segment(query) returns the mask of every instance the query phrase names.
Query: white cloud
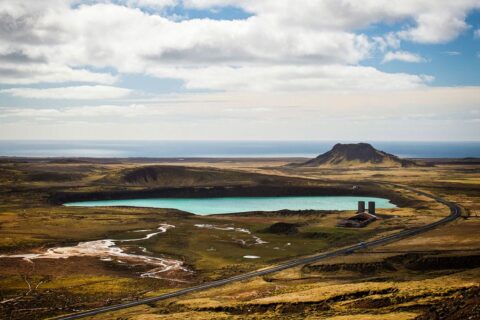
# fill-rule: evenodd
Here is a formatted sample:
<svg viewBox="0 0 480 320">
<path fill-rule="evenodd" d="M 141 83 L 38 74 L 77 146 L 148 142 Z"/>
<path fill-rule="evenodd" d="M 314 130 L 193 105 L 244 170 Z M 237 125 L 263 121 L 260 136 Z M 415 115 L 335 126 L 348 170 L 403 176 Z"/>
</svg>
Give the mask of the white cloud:
<svg viewBox="0 0 480 320">
<path fill-rule="evenodd" d="M 17 97 L 38 99 L 83 100 L 110 99 L 115 99 L 127 97 L 131 94 L 132 90 L 128 89 L 108 86 L 95 85 L 97 86 L 84 86 L 66 87 L 42 89 L 24 88 L 16 88 L 0 90 L 0 93 L 8 94 Z"/>
<path fill-rule="evenodd" d="M 387 52 L 384 57 L 382 63 L 385 63 L 393 61 L 401 61 L 405 62 L 416 63 L 424 62 L 427 60 L 426 59 L 417 54 L 411 53 L 412 52 L 400 51 L 397 51 L 393 52 Z"/>
<path fill-rule="evenodd" d="M 383 137 L 394 140 L 417 139 L 448 139 L 469 140 L 478 139 L 478 123 L 467 123 L 471 119 L 478 119 L 480 91 L 478 87 L 424 88 L 411 90 L 376 92 L 356 92 L 350 93 L 328 92 L 209 93 L 170 96 L 164 101 L 140 104 L 34 108 L 2 107 L 0 114 L 0 136 L 4 139 L 12 138 L 33 139 L 59 139 L 58 132 L 62 132 L 62 139 L 176 139 L 257 139 L 329 139 L 334 140 L 347 139 L 377 139 Z"/>
<path fill-rule="evenodd" d="M 398 60 L 414 62 L 422 61 L 421 57 L 400 50 L 400 40 L 430 43 L 444 42 L 453 39 L 467 27 L 465 20 L 467 12 L 480 6 L 480 0 L 370 0 L 366 1 L 348 0 L 301 1 L 275 0 L 116 0 L 71 1 L 53 0 L 40 1 L 29 0 L 1 1 L 0 12 L 0 72 L 0 83 L 19 84 L 51 82 L 77 82 L 113 84 L 118 78 L 105 71 L 90 71 L 115 69 L 121 73 L 140 73 L 183 80 L 188 88 L 197 88 L 219 90 L 311 90 L 325 89 L 346 90 L 375 90 L 379 88 L 412 88 L 424 85 L 429 78 L 420 75 L 392 74 L 361 66 L 363 62 L 379 51 L 386 52 L 385 61 Z M 174 21 L 164 15 L 163 9 L 180 3 L 187 7 L 211 10 L 217 7 L 232 6 L 240 8 L 252 14 L 248 19 L 230 21 L 205 19 Z M 392 32 L 371 38 L 359 31 L 376 23 L 397 23 L 404 29 L 399 33 Z M 12 51 L 34 60 L 24 62 L 12 62 Z M 8 58 L 10 62 L 1 62 L 2 55 Z M 155 10 L 142 10 L 153 6 Z"/>
<path fill-rule="evenodd" d="M 177 5 L 180 2 L 177 0 L 123 0 L 119 3 L 124 3 L 128 5 L 128 6 L 137 7 L 142 7 L 160 9 Z"/>
<path fill-rule="evenodd" d="M 179 139 L 256 139 L 349 139 L 353 136 L 363 139 L 388 135 L 387 139 L 399 139 L 439 137 L 478 138 L 478 126 L 459 126 L 455 119 L 465 119 L 466 110 L 479 110 L 479 88 L 428 88 L 433 77 L 427 75 L 383 72 L 376 68 L 362 65 L 377 55 L 383 55 L 385 62 L 396 60 L 415 62 L 426 61 L 421 56 L 402 50 L 404 42 L 441 43 L 450 41 L 469 28 L 465 19 L 471 11 L 480 7 L 480 0 L 212 0 L 0 0 L 0 83 L 18 85 L 13 89 L 4 89 L 3 94 L 38 99 L 53 99 L 25 108 L 5 106 L 9 99 L 0 104 L 0 138 L 57 138 L 60 131 L 64 139 Z M 129 89 L 116 87 L 115 83 L 128 73 L 183 80 L 186 89 L 205 90 L 209 93 L 137 99 Z M 210 10 L 232 5 L 251 14 L 250 18 L 238 20 L 186 19 L 177 21 L 170 16 L 174 5 Z M 58 88 L 25 88 L 20 85 L 54 83 Z M 91 99 L 90 105 L 78 106 L 78 99 Z M 119 99 L 108 106 L 100 99 Z M 367 30 L 373 30 L 374 37 L 367 35 Z"/>
<path fill-rule="evenodd" d="M 100 66 L 111 65 L 125 72 L 146 70 L 151 65 L 194 65 L 199 66 L 217 64 L 240 64 L 263 63 L 285 64 L 290 63 L 313 63 L 317 64 L 336 63 L 356 64 L 369 55 L 371 46 L 366 36 L 340 30 L 301 30 L 280 25 L 263 17 L 253 17 L 247 20 L 235 21 L 219 21 L 200 19 L 176 22 L 157 16 L 148 15 L 142 12 L 123 7 L 102 4 L 84 7 L 70 13 L 74 16 L 65 19 L 77 21 L 83 35 L 64 48 L 67 55 L 58 57 L 62 60 L 83 64 L 89 63 Z"/>
<path fill-rule="evenodd" d="M 462 54 L 461 52 L 457 51 L 447 51 L 443 52 L 445 55 L 452 56 L 458 56 Z"/>
<path fill-rule="evenodd" d="M 94 72 L 83 69 L 74 69 L 68 66 L 43 63 L 44 64 L 35 64 L 21 63 L 17 64 L 3 63 L 0 62 L 0 83 L 9 84 L 23 84 L 46 83 L 79 82 L 90 83 L 113 84 L 117 79 L 117 77 L 107 73 Z"/>
<path fill-rule="evenodd" d="M 476 39 L 480 39 L 480 29 L 476 29 L 474 32 L 474 38 Z"/>
<path fill-rule="evenodd" d="M 209 8 L 217 6 L 226 6 L 231 5 L 239 7 L 259 15 L 264 15 L 283 24 L 314 28 L 350 30 L 362 28 L 375 23 L 382 22 L 386 23 L 412 20 L 416 23 L 399 34 L 403 39 L 423 43 L 442 43 L 453 39 L 468 27 L 465 21 L 467 12 L 476 8 L 480 8 L 480 0 L 458 0 L 454 1 L 446 0 L 369 0 L 365 1 L 349 0 L 335 0 L 313 1 L 307 0 L 293 4 L 291 1 L 273 0 L 184 0 L 185 5 L 197 8 Z"/>
<path fill-rule="evenodd" d="M 84 106 L 61 108 L 6 108 L 2 114 L 1 118 L 41 119 L 46 121 L 55 120 L 55 119 L 65 121 L 91 121 L 96 119 L 103 122 L 109 117 L 115 117 L 117 121 L 119 118 L 146 117 L 154 115 L 159 115 L 164 113 L 161 109 L 153 108 L 149 108 L 143 105 L 135 104 L 125 106 L 113 105 Z"/>
<path fill-rule="evenodd" d="M 428 76 L 420 76 L 401 73 L 384 73 L 372 67 L 333 65 L 325 66 L 266 66 L 232 67 L 224 66 L 204 68 L 193 72 L 187 68 L 160 68 L 152 70 L 156 76 L 184 79 L 186 88 L 195 89 L 210 89 L 230 91 L 302 91 L 317 90 L 342 91 L 371 90 L 402 90 L 422 87 L 433 79 Z"/>
<path fill-rule="evenodd" d="M 397 35 L 393 32 L 389 32 L 389 33 L 383 36 L 377 36 L 373 37 L 373 39 L 377 46 L 379 50 L 383 52 L 388 49 L 390 48 L 395 49 L 399 49 L 400 47 L 401 42 Z"/>
<path fill-rule="evenodd" d="M 412 41 L 422 43 L 444 43 L 454 39 L 462 32 L 467 29 L 467 25 L 465 21 L 465 13 L 461 12 L 456 15 L 452 14 L 452 12 L 444 11 L 446 12 L 434 12 L 420 15 L 416 18 L 417 26 L 398 33 L 401 38 Z"/>
</svg>

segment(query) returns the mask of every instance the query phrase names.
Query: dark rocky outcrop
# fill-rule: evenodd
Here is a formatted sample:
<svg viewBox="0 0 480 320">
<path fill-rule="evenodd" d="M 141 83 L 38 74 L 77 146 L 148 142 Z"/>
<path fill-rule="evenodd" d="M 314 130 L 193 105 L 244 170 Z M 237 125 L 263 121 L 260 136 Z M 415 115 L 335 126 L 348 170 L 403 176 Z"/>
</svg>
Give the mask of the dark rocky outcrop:
<svg viewBox="0 0 480 320">
<path fill-rule="evenodd" d="M 264 230 L 264 232 L 268 233 L 279 234 L 284 234 L 289 235 L 296 234 L 299 232 L 298 227 L 298 225 L 289 223 L 282 222 L 278 222 L 273 224 Z"/>
</svg>

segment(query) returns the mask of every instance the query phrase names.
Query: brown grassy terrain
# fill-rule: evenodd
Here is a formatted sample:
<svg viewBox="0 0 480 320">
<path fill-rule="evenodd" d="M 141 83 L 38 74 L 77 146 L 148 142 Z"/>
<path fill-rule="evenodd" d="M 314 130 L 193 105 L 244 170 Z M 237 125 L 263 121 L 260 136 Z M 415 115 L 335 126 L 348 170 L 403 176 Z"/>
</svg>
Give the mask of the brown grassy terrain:
<svg viewBox="0 0 480 320">
<path fill-rule="evenodd" d="M 164 256 L 180 260 L 194 273 L 186 275 L 170 274 L 173 280 L 138 277 L 147 267 L 100 260 L 96 257 L 73 257 L 66 259 L 40 259 L 30 262 L 17 258 L 0 258 L 0 317 L 15 319 L 41 318 L 152 295 L 266 266 L 297 256 L 309 254 L 431 222 L 450 213 L 447 208 L 429 199 L 404 190 L 370 184 L 369 181 L 386 181 L 407 184 L 457 202 L 467 209 L 468 216 L 451 224 L 416 237 L 364 252 L 284 271 L 276 274 L 151 305 L 139 307 L 97 317 L 101 319 L 213 319 L 283 319 L 308 318 L 357 319 L 464 319 L 466 314 L 478 320 L 478 301 L 480 240 L 477 235 L 480 228 L 480 165 L 442 164 L 432 167 L 336 170 L 332 169 L 283 167 L 286 161 L 230 160 L 221 161 L 195 161 L 163 163 L 99 162 L 72 162 L 40 161 L 26 162 L 4 161 L 0 164 L 0 254 L 36 253 L 53 247 L 74 245 L 79 242 L 103 239 L 130 239 L 165 222 L 176 226 L 165 233 L 124 248 L 134 253 L 140 245 L 153 256 Z M 139 192 L 169 188 L 250 188 L 264 192 L 275 187 L 318 187 L 321 192 L 350 192 L 352 185 L 357 185 L 365 193 L 376 192 L 395 199 L 400 208 L 378 210 L 386 217 L 362 229 L 336 228 L 339 219 L 351 216 L 352 212 L 298 212 L 256 213 L 236 215 L 196 216 L 169 209 L 127 208 L 83 208 L 63 207 L 50 201 L 59 193 L 80 194 L 90 193 L 110 196 L 119 191 Z M 248 229 L 269 244 L 255 246 L 250 235 L 218 230 L 197 229 L 193 226 L 200 223 Z M 296 234 L 275 234 L 264 231 L 277 221 L 299 225 Z M 258 255 L 262 259 L 246 260 L 243 255 Z M 452 298 L 459 303 L 449 305 Z"/>
</svg>

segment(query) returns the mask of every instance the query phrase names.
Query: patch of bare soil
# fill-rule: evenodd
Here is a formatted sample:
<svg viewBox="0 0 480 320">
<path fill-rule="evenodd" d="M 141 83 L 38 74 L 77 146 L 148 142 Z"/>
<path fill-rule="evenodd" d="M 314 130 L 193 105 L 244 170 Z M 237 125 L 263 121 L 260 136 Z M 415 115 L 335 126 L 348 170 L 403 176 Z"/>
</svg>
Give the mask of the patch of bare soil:
<svg viewBox="0 0 480 320">
<path fill-rule="evenodd" d="M 480 253 L 450 253 L 446 254 L 436 253 L 410 253 L 399 255 L 391 256 L 379 261 L 358 262 L 354 263 L 335 263 L 331 264 L 325 263 L 305 266 L 302 270 L 304 273 L 325 272 L 334 272 L 343 271 L 356 272 L 362 274 L 371 274 L 379 272 L 385 272 L 401 270 L 414 271 L 433 271 L 459 269 L 471 269 L 480 267 Z"/>
<path fill-rule="evenodd" d="M 476 320 L 480 319 L 480 286 L 464 290 L 451 297 L 444 299 L 433 305 L 423 314 L 414 320 Z"/>
</svg>

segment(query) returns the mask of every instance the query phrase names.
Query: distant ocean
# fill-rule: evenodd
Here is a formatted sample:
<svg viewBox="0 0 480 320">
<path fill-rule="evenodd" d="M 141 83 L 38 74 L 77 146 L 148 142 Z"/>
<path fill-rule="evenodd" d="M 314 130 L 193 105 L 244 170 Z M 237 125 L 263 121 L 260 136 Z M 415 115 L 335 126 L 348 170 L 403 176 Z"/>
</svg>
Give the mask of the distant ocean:
<svg viewBox="0 0 480 320">
<path fill-rule="evenodd" d="M 163 157 L 171 158 L 208 157 L 313 157 L 329 150 L 337 142 L 319 141 L 58 141 L 0 141 L 0 156 L 35 157 Z M 369 142 L 376 148 L 405 158 L 451 158 L 480 157 L 480 142 Z"/>
</svg>

